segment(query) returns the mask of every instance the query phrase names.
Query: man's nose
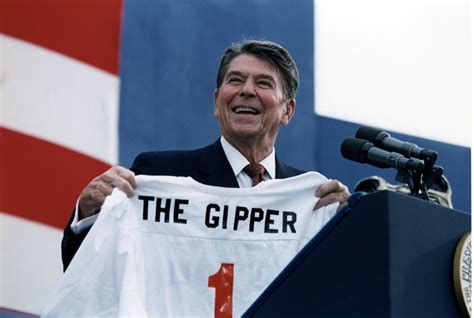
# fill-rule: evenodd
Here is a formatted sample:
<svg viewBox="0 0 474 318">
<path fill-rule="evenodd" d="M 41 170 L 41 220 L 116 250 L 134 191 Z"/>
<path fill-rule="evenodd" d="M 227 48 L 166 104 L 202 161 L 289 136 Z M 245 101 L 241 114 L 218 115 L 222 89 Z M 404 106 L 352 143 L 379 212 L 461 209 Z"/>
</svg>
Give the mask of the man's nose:
<svg viewBox="0 0 474 318">
<path fill-rule="evenodd" d="M 252 80 L 251 79 L 247 79 L 244 83 L 240 91 L 239 95 L 242 97 L 252 97 L 256 96 L 255 87 L 255 86 Z"/>
</svg>

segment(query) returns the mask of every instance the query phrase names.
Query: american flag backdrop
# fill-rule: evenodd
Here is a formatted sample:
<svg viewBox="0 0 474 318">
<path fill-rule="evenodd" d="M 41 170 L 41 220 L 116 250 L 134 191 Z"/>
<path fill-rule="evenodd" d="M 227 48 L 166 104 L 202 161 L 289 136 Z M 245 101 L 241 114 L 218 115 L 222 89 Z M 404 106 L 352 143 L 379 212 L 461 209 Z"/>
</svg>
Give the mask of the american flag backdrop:
<svg viewBox="0 0 474 318">
<path fill-rule="evenodd" d="M 81 190 L 94 177 L 116 163 L 128 167 L 139 152 L 150 150 L 191 149 L 209 144 L 219 137 L 219 129 L 213 114 L 213 93 L 220 55 L 229 44 L 247 38 L 267 39 L 280 43 L 289 49 L 299 66 L 300 74 L 296 113 L 289 126 L 282 129 L 276 147 L 281 159 L 297 167 L 319 171 L 329 177 L 341 180 L 351 188 L 363 177 L 377 174 L 392 182 L 396 172 L 348 162 L 339 156 L 339 146 L 344 138 L 353 136 L 358 126 L 366 124 L 386 128 L 396 137 L 439 152 L 439 162 L 452 186 L 454 208 L 470 212 L 471 208 L 471 188 L 472 62 L 469 32 L 470 18 L 468 1 L 441 1 L 418 0 L 396 5 L 365 0 L 352 5 L 350 1 L 272 0 L 0 0 L 0 231 L 1 235 L 0 292 L 0 316 L 11 317 L 39 314 L 62 274 L 60 247 L 62 232 Z"/>
</svg>

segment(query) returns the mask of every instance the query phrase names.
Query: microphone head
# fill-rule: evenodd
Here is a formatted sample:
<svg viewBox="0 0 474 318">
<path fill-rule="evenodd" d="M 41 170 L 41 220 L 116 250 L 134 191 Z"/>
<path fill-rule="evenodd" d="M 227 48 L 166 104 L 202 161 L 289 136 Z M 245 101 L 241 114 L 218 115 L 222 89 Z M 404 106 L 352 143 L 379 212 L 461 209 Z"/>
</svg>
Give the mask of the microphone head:
<svg viewBox="0 0 474 318">
<path fill-rule="evenodd" d="M 380 129 L 372 127 L 366 126 L 361 126 L 357 131 L 355 137 L 358 138 L 373 142 L 375 144 L 380 141 L 384 138 L 386 137 L 390 137 L 390 135 L 384 131 Z"/>
<path fill-rule="evenodd" d="M 354 138 L 348 138 L 343 141 L 340 149 L 342 156 L 347 159 L 353 161 L 361 163 L 367 163 L 366 155 L 368 151 L 374 145 L 366 140 Z"/>
</svg>

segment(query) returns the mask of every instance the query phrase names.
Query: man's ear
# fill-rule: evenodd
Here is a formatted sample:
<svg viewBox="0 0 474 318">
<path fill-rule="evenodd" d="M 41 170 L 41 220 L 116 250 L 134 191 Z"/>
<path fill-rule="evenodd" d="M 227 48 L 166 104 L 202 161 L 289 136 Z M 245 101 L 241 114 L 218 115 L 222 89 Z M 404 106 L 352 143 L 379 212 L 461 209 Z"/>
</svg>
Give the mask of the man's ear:
<svg viewBox="0 0 474 318">
<path fill-rule="evenodd" d="M 296 100 L 293 98 L 286 103 L 286 111 L 283 115 L 283 117 L 281 123 L 281 124 L 285 126 L 288 125 L 289 122 L 293 115 L 295 111 L 296 104 Z"/>
<path fill-rule="evenodd" d="M 216 118 L 218 118 L 218 114 L 219 110 L 217 104 L 217 99 L 219 91 L 220 90 L 216 89 L 214 91 L 214 114 Z"/>
</svg>

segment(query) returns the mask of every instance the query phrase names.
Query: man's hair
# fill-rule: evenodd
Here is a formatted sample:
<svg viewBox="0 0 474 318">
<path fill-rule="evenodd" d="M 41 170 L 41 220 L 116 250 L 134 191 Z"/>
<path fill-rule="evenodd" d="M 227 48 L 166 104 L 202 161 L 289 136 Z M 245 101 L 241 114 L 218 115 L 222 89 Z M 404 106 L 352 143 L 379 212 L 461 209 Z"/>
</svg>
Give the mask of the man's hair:
<svg viewBox="0 0 474 318">
<path fill-rule="evenodd" d="M 217 89 L 219 89 L 228 70 L 229 65 L 234 58 L 240 55 L 245 54 L 252 55 L 265 61 L 270 64 L 273 68 L 279 72 L 283 82 L 284 99 L 290 99 L 295 97 L 299 81 L 299 73 L 296 65 L 293 59 L 287 50 L 280 45 L 271 41 L 247 40 L 240 43 L 234 43 L 226 49 L 221 59 L 216 81 Z"/>
</svg>

